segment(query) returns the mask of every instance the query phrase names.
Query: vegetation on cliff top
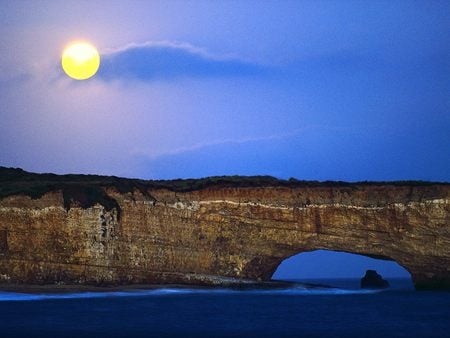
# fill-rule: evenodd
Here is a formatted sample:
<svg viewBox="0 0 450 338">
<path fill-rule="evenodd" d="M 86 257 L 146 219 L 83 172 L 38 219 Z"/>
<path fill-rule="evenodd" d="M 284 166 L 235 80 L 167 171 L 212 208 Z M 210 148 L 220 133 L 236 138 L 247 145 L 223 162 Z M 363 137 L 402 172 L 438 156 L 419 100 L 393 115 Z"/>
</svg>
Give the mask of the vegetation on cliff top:
<svg viewBox="0 0 450 338">
<path fill-rule="evenodd" d="M 446 185 L 450 183 L 418 181 L 366 182 L 318 181 L 305 181 L 292 178 L 288 180 L 278 179 L 271 176 L 218 176 L 196 179 L 152 180 L 129 179 L 112 176 L 88 175 L 77 175 L 73 174 L 63 175 L 30 173 L 18 168 L 8 168 L 0 166 L 0 198 L 15 195 L 23 194 L 35 199 L 39 198 L 46 193 L 52 191 L 62 191 L 66 209 L 70 208 L 71 203 L 75 202 L 79 205 L 86 208 L 99 203 L 109 210 L 113 208 L 118 208 L 117 202 L 105 193 L 104 188 L 111 187 L 122 193 L 130 192 L 136 189 L 148 196 L 148 189 L 166 189 L 179 192 L 185 192 L 214 187 L 287 187 L 291 188 L 306 187 L 355 187 L 363 185 L 419 186 Z"/>
</svg>

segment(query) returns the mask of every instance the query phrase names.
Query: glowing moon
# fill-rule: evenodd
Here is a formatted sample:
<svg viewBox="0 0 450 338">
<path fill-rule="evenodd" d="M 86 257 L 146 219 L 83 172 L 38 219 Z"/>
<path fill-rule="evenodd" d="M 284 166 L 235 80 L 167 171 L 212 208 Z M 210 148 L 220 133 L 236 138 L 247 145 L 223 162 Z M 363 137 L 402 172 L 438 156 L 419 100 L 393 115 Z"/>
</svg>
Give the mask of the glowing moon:
<svg viewBox="0 0 450 338">
<path fill-rule="evenodd" d="M 96 48 L 92 45 L 86 42 L 75 42 L 66 47 L 63 52 L 61 62 L 64 72 L 70 77 L 77 80 L 85 80 L 96 74 L 100 64 L 100 56 Z"/>
</svg>

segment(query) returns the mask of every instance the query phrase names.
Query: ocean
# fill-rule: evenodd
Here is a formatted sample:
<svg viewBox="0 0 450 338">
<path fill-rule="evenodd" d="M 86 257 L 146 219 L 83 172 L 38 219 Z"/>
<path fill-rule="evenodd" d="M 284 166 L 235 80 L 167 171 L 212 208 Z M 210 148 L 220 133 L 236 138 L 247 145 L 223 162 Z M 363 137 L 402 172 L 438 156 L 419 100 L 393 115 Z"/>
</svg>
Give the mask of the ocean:
<svg viewBox="0 0 450 338">
<path fill-rule="evenodd" d="M 329 289 L 306 289 L 297 287 L 280 290 L 248 290 L 242 291 L 223 289 L 183 289 L 171 288 L 151 290 L 136 290 L 105 292 L 87 292 L 55 294 L 26 294 L 0 291 L 0 337 L 196 337 L 415 337 L 450 337 L 450 292 L 436 292 L 414 291 L 410 280 L 389 280 L 392 287 L 387 290 L 359 290 L 359 279 L 305 281 L 334 286 Z"/>
</svg>

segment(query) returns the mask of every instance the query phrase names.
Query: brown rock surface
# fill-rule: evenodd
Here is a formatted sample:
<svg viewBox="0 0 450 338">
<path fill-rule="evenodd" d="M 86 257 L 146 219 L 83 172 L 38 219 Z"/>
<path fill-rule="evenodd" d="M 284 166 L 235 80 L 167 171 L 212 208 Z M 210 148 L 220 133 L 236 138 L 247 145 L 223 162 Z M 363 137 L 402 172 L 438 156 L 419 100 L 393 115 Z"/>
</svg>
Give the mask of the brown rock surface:
<svg viewBox="0 0 450 338">
<path fill-rule="evenodd" d="M 68 199 L 64 186 L 53 185 L 39 196 L 29 196 L 25 193 L 4 193 L 0 198 L 0 283 L 112 285 L 146 283 L 158 284 L 169 283 L 208 285 L 222 285 L 234 280 L 269 280 L 282 260 L 297 253 L 319 249 L 336 250 L 394 260 L 411 272 L 416 288 L 450 288 L 450 184 L 410 184 L 394 183 L 348 184 L 284 184 L 258 187 L 232 186 L 213 184 L 196 190 L 161 188 L 152 184 L 131 187 L 128 192 L 118 188 L 113 184 L 100 186 L 108 201 L 115 201 L 113 205 L 104 205 L 105 197 L 91 205 L 82 205 L 80 198 Z"/>
</svg>

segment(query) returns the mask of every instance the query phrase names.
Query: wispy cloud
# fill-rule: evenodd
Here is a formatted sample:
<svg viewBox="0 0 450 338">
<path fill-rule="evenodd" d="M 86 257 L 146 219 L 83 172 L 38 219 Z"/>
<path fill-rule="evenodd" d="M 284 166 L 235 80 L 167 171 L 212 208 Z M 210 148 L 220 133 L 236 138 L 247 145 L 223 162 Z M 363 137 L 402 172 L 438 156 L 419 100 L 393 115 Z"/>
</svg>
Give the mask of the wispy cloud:
<svg viewBox="0 0 450 338">
<path fill-rule="evenodd" d="M 144 150 L 135 150 L 132 155 L 143 156 L 149 159 L 154 159 L 165 156 L 170 156 L 197 151 L 205 148 L 224 145 L 235 145 L 258 142 L 266 141 L 287 139 L 298 136 L 305 132 L 313 130 L 343 131 L 349 130 L 343 127 L 334 127 L 315 125 L 311 125 L 300 128 L 297 128 L 290 131 L 259 136 L 252 136 L 240 138 L 226 138 L 196 143 L 191 145 L 158 152 L 157 153 Z"/>
<path fill-rule="evenodd" d="M 215 77 L 248 76 L 259 74 L 265 71 L 265 67 L 255 63 L 230 55 L 216 55 L 211 53 L 204 49 L 185 43 L 180 43 L 164 41 L 160 42 L 148 42 L 140 44 L 130 44 L 121 48 L 107 50 L 102 56 L 102 61 L 98 76 L 103 79 L 107 80 L 122 79 L 135 79 L 143 81 L 147 81 L 185 77 Z"/>
</svg>

